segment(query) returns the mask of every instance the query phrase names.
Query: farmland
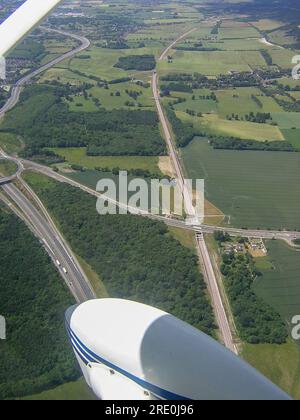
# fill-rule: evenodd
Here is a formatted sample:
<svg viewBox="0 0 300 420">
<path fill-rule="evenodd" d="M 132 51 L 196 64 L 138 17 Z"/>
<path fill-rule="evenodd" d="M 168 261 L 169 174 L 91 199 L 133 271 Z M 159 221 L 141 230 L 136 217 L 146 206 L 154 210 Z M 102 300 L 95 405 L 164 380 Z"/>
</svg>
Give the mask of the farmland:
<svg viewBox="0 0 300 420">
<path fill-rule="evenodd" d="M 281 130 L 284 136 L 288 142 L 289 142 L 295 147 L 300 149 L 300 129 L 299 128 L 295 129 Z"/>
<path fill-rule="evenodd" d="M 161 62 L 158 66 L 160 74 L 166 74 L 170 72 L 182 73 L 187 72 L 193 73 L 197 72 L 211 76 L 215 76 L 223 73 L 227 73 L 232 70 L 239 72 L 246 72 L 251 70 L 249 65 L 243 56 L 243 53 L 233 51 L 199 52 L 177 51 L 173 56 L 173 61 L 171 64 L 166 61 Z M 256 55 L 253 60 L 257 59 Z"/>
<path fill-rule="evenodd" d="M 101 105 L 108 110 L 119 109 L 132 109 L 132 107 L 139 107 L 139 109 L 154 109 L 154 103 L 150 86 L 150 75 L 141 79 L 145 81 L 147 87 L 141 87 L 135 82 L 127 82 L 115 84 L 110 84 L 106 89 L 96 86 L 92 87 L 89 91 L 89 95 L 87 98 L 78 95 L 73 97 L 74 100 L 69 104 L 69 110 L 76 112 L 80 112 L 84 111 L 89 112 L 95 112 L 97 109 L 94 99 L 98 100 Z M 132 98 L 136 94 L 137 98 Z"/>
<path fill-rule="evenodd" d="M 268 140 L 272 141 L 279 140 L 284 140 L 284 137 L 278 128 L 267 124 L 259 124 L 242 121 L 230 121 L 222 119 L 215 115 L 206 115 L 201 118 L 190 116 L 184 113 L 177 112 L 177 114 L 183 121 L 192 123 L 197 130 L 210 134 L 236 137 L 242 139 L 252 139 L 258 141 L 264 141 Z"/>
<path fill-rule="evenodd" d="M 252 345 L 248 344 L 243 346 L 242 352 L 242 356 L 245 360 L 293 397 L 298 400 L 300 399 L 300 373 L 299 369 L 300 361 L 300 348 L 291 341 L 286 344 L 280 345 L 263 344 L 257 345 Z"/>
<path fill-rule="evenodd" d="M 32 401 L 30 400 L 36 401 L 41 400 L 45 401 L 68 400 L 72 401 L 77 400 L 95 400 L 91 390 L 87 386 L 83 378 L 79 379 L 79 380 L 61 385 L 53 389 L 37 394 L 22 398 L 21 400 L 27 400 Z"/>
<path fill-rule="evenodd" d="M 290 248 L 287 244 L 276 241 L 270 241 L 266 243 L 268 250 L 268 259 L 272 265 L 272 269 L 268 269 L 262 270 L 263 276 L 257 280 L 254 286 L 256 293 L 260 295 L 265 301 L 279 312 L 291 330 L 291 321 L 294 315 L 299 313 L 300 305 L 300 289 L 299 278 L 300 264 L 299 251 Z"/>
<path fill-rule="evenodd" d="M 153 173 L 157 173 L 159 170 L 159 157 L 137 156 L 86 156 L 86 148 L 53 148 L 49 150 L 51 150 L 58 154 L 66 159 L 66 164 L 73 165 L 79 165 L 85 168 L 90 169 L 94 169 L 98 167 L 103 168 L 107 168 L 112 169 L 118 167 L 124 170 L 137 169 L 135 168 L 146 170 Z"/>
<path fill-rule="evenodd" d="M 182 157 L 190 177 L 195 178 L 204 178 L 206 182 L 206 198 L 220 209 L 228 216 L 230 224 L 237 227 L 285 229 L 300 229 L 299 216 L 300 196 L 295 192 L 299 191 L 300 173 L 299 174 L 300 155 L 295 153 L 267 152 L 256 152 L 250 151 L 244 152 L 212 149 L 207 140 L 197 138 L 182 151 Z"/>
<path fill-rule="evenodd" d="M 266 264 L 260 269 L 262 276 L 257 279 L 254 285 L 255 292 L 277 311 L 279 312 L 289 328 L 291 328 L 291 320 L 294 315 L 299 313 L 300 303 L 300 290 L 298 276 L 300 267 L 299 252 L 289 247 L 287 244 L 273 241 L 268 241 L 266 245 L 268 249 L 268 257 L 266 257 Z M 297 399 L 300 399 L 300 379 L 299 369 L 300 357 L 300 349 L 299 342 L 293 342 L 291 338 L 286 344 L 280 345 L 244 345 L 242 354 L 245 359 L 255 367 Z"/>
</svg>

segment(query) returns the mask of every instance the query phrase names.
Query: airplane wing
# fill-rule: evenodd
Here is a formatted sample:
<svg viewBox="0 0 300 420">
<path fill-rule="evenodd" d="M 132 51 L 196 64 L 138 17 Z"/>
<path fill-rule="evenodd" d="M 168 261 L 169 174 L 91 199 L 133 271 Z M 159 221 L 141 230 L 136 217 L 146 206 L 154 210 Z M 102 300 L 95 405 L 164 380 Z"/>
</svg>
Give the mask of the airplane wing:
<svg viewBox="0 0 300 420">
<path fill-rule="evenodd" d="M 0 25 L 0 57 L 5 56 L 11 50 L 36 26 L 62 1 L 60 0 L 28 0 L 19 7 L 11 16 Z"/>
</svg>

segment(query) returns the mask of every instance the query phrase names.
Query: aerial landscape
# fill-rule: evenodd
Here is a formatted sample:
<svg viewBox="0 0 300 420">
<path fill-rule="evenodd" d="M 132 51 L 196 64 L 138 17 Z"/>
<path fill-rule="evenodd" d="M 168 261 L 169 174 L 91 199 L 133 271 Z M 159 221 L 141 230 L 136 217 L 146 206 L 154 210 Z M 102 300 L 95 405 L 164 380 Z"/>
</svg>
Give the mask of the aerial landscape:
<svg viewBox="0 0 300 420">
<path fill-rule="evenodd" d="M 69 325 L 65 326 L 65 313 L 72 305 L 111 299 L 131 301 L 157 308 L 212 338 L 255 369 L 293 399 L 300 400 L 300 7 L 298 0 L 64 0 L 56 3 L 50 14 L 5 55 L 5 76 L 0 85 L 0 400 L 93 400 L 99 396 L 82 373 L 77 350 L 82 344 Z M 158 201 L 165 185 L 170 185 L 169 207 L 148 202 L 153 189 L 153 180 L 159 180 Z M 194 209 L 201 193 L 193 187 L 187 193 L 186 180 L 203 180 L 202 218 L 195 218 Z M 25 0 L 0 0 L 0 24 L 22 4 Z M 156 389 L 134 379 L 143 388 L 144 396 L 160 396 Z M 160 398 L 169 399 L 185 395 L 170 388 Z M 176 192 L 177 187 L 181 198 L 181 215 L 176 210 Z M 129 191 L 122 190 L 125 173 Z M 1 327 L 5 324 L 5 337 L 1 337 Z M 100 208 L 111 209 L 102 214 Z"/>
</svg>

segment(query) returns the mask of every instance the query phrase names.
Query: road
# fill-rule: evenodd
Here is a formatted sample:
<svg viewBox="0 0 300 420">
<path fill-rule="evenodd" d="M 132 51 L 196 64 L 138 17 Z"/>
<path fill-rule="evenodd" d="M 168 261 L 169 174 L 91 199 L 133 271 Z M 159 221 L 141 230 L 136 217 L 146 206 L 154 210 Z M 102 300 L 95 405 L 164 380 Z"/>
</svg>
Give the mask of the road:
<svg viewBox="0 0 300 420">
<path fill-rule="evenodd" d="M 226 227 L 221 227 L 202 224 L 203 225 L 188 225 L 182 220 L 164 216 L 162 215 L 156 215 L 134 208 L 126 206 L 134 214 L 158 220 L 163 222 L 171 226 L 195 231 L 197 233 L 208 233 L 212 234 L 217 231 L 225 232 L 234 237 L 242 237 L 255 238 L 284 240 L 289 242 L 294 239 L 300 239 L 300 232 L 296 231 L 259 230 L 250 230 Z M 26 167 L 26 169 L 34 171 L 49 177 L 59 182 L 66 183 L 83 191 L 97 198 L 101 198 L 115 204 L 120 207 L 125 208 L 125 205 L 117 201 L 111 199 L 105 195 L 70 178 L 52 170 L 51 168 L 28 160 L 21 160 L 22 165 Z"/>
<path fill-rule="evenodd" d="M 57 229 L 44 217 L 24 194 L 13 184 L 6 184 L 1 187 L 6 194 L 18 207 L 32 226 L 33 230 L 37 235 L 64 279 L 66 284 L 76 299 L 77 302 L 83 302 L 96 297 L 83 271 L 77 261 L 76 258 Z"/>
<path fill-rule="evenodd" d="M 300 239 L 300 232 L 296 231 L 260 230 L 242 229 L 226 227 L 227 226 L 221 227 L 202 224 L 201 226 L 197 225 L 188 225 L 182 220 L 164 216 L 162 215 L 154 215 L 145 211 L 135 208 L 126 206 L 123 204 L 110 198 L 105 195 L 70 178 L 54 171 L 50 167 L 27 160 L 9 156 L 0 148 L 0 157 L 8 159 L 12 161 L 18 165 L 18 170 L 13 176 L 0 179 L 0 185 L 7 183 L 17 178 L 21 180 L 20 176 L 24 170 L 31 170 L 49 177 L 59 182 L 66 183 L 98 198 L 101 198 L 110 202 L 122 208 L 126 208 L 134 214 L 158 220 L 171 226 L 196 231 L 194 232 L 213 233 L 219 231 L 226 232 L 234 237 L 242 237 L 285 240 L 289 243 L 294 239 Z"/>
<path fill-rule="evenodd" d="M 156 105 L 160 121 L 163 129 L 164 135 L 168 148 L 169 155 L 175 171 L 177 180 L 181 189 L 184 199 L 185 209 L 187 216 L 190 220 L 196 219 L 195 209 L 192 202 L 192 198 L 190 194 L 184 178 L 183 171 L 179 160 L 177 151 L 174 145 L 172 138 L 171 132 L 169 128 L 169 124 L 166 118 L 161 104 L 159 91 L 158 86 L 158 76 L 156 72 L 154 72 L 152 78 L 152 85 L 153 95 Z M 179 39 L 183 39 L 182 35 Z M 190 32 L 190 30 L 186 35 Z"/>
<path fill-rule="evenodd" d="M 84 272 L 72 251 L 56 227 L 47 211 L 33 191 L 21 180 L 20 176 L 24 169 L 23 160 L 9 156 L 0 149 L 0 156 L 16 163 L 18 167 L 17 171 L 13 176 L 0 179 L 0 183 L 4 192 L 15 203 L 14 210 L 17 215 L 30 226 L 32 230 L 40 240 L 50 256 L 77 302 L 83 302 L 96 297 L 94 292 Z M 80 42 L 79 46 L 66 53 L 20 79 L 11 90 L 11 94 L 6 103 L 0 111 L 0 118 L 17 104 L 23 86 L 33 78 L 64 60 L 72 57 L 90 46 L 90 41 L 84 37 L 68 33 L 61 31 L 43 28 L 45 30 L 54 32 L 75 39 Z M 8 183 L 15 178 L 19 179 L 27 190 L 32 200 L 37 202 L 41 209 L 41 212 L 32 203 L 15 185 Z M 8 205 L 10 205 L 6 197 L 1 194 L 1 199 Z"/>
<path fill-rule="evenodd" d="M 173 42 L 164 50 L 159 59 L 159 61 L 161 61 L 165 59 L 168 55 L 171 49 L 180 41 L 187 37 L 188 35 L 197 30 L 197 28 L 194 28 L 183 34 Z"/>
<path fill-rule="evenodd" d="M 90 42 L 87 38 L 73 34 L 67 33 L 62 31 L 46 28 L 41 28 L 50 32 L 54 32 L 65 36 L 70 37 L 80 42 L 80 45 L 76 48 L 71 50 L 47 63 L 29 74 L 18 80 L 11 90 L 10 96 L 4 106 L 0 110 L 0 118 L 2 118 L 6 112 L 10 110 L 18 103 L 19 99 L 23 86 L 27 84 L 31 79 L 49 69 L 61 62 L 69 58 L 71 58 L 75 55 L 86 49 L 90 46 Z"/>
<path fill-rule="evenodd" d="M 223 304 L 221 295 L 210 257 L 203 234 L 203 226 L 198 227 L 200 232 L 196 234 L 198 252 L 203 271 L 204 276 L 208 286 L 217 323 L 224 343 L 227 348 L 237 354 L 238 352 L 233 339 L 228 318 Z M 189 218 L 196 218 L 195 210 L 193 204 L 193 200 L 184 181 L 184 173 L 179 159 L 174 140 L 172 138 L 171 131 L 169 128 L 169 123 L 164 113 L 160 98 L 157 72 L 155 71 L 152 78 L 152 85 L 153 95 L 156 105 L 160 121 L 162 126 L 165 139 L 167 144 L 170 157 L 175 171 L 177 180 L 182 191 L 186 212 Z M 192 29 L 181 36 L 170 45 L 162 54 L 160 58 L 160 61 L 164 59 L 168 53 L 176 44 L 178 42 L 186 37 L 196 29 Z"/>
</svg>

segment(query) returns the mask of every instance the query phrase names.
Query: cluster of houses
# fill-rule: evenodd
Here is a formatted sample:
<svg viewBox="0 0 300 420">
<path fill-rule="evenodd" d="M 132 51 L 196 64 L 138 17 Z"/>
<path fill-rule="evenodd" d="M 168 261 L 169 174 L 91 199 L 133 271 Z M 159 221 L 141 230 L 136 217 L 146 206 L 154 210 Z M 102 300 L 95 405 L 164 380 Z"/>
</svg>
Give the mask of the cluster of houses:
<svg viewBox="0 0 300 420">
<path fill-rule="evenodd" d="M 228 255 L 232 253 L 232 252 L 237 253 L 246 253 L 246 248 L 244 243 L 226 242 L 224 245 L 224 253 Z"/>
<path fill-rule="evenodd" d="M 246 241 L 246 242 L 242 243 L 238 242 L 228 242 L 224 243 L 224 253 L 228 255 L 232 253 L 232 252 L 238 254 L 244 254 L 248 251 L 252 256 L 257 257 L 267 256 L 267 249 L 265 245 L 263 240 L 260 238 L 251 238 Z"/>
</svg>

